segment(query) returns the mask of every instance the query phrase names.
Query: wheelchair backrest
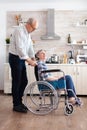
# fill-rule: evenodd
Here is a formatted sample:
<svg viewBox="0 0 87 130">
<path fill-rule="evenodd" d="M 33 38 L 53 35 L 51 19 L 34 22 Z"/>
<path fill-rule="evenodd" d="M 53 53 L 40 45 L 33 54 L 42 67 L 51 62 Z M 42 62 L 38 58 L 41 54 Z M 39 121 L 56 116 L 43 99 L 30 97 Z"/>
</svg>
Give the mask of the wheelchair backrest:
<svg viewBox="0 0 87 130">
<path fill-rule="evenodd" d="M 34 72 L 36 80 L 39 81 L 38 72 L 38 67 L 37 64 L 34 68 Z"/>
<path fill-rule="evenodd" d="M 43 83 L 45 84 L 41 83 L 37 85 L 39 86 L 38 87 L 39 91 L 43 91 L 48 92 L 48 91 L 51 92 L 52 91 L 47 83 Z M 38 66 L 35 66 L 34 68 L 34 72 L 36 80 L 39 81 L 38 70 Z M 46 86 L 46 84 L 47 84 L 47 85 Z M 49 90 L 50 90 L 51 91 L 49 91 Z"/>
</svg>

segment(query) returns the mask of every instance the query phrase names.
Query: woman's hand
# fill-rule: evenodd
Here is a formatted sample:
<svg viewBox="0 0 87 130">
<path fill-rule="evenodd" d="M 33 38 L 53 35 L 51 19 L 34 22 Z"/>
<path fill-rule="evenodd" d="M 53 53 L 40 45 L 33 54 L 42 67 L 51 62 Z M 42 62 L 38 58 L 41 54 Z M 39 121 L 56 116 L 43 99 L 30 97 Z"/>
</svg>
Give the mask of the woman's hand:
<svg viewBox="0 0 87 130">
<path fill-rule="evenodd" d="M 49 81 L 53 81 L 58 80 L 59 77 L 57 76 L 50 76 L 46 79 Z"/>
</svg>

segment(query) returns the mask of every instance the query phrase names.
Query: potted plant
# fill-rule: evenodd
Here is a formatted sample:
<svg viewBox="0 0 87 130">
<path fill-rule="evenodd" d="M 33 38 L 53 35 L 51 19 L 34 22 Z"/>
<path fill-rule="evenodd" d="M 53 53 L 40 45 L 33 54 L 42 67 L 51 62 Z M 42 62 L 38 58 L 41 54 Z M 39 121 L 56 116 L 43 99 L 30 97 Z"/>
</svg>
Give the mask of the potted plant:
<svg viewBox="0 0 87 130">
<path fill-rule="evenodd" d="M 10 44 L 10 38 L 6 38 L 5 40 L 7 44 Z"/>
</svg>

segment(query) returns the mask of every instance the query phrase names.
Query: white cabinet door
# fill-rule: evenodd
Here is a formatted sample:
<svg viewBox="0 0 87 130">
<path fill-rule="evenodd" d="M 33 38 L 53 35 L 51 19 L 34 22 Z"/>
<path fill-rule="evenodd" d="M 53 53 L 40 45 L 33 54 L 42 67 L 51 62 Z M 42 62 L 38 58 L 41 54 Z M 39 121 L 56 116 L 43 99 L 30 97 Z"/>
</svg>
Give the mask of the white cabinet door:
<svg viewBox="0 0 87 130">
<path fill-rule="evenodd" d="M 9 94 L 11 93 L 12 82 L 11 75 L 11 70 L 9 64 L 10 63 L 6 63 L 4 66 L 4 93 Z M 28 84 L 29 84 L 35 81 L 34 69 L 35 68 L 28 65 L 26 65 L 26 69 L 28 78 Z"/>
<path fill-rule="evenodd" d="M 74 65 L 58 65 L 60 69 L 64 71 L 65 75 L 70 75 L 72 78 L 76 91 L 77 94 L 79 94 L 79 92 L 77 84 L 78 79 L 77 78 L 77 67 Z M 80 92 L 80 94 L 81 94 L 81 93 Z"/>
<path fill-rule="evenodd" d="M 81 65 L 83 66 L 77 66 L 77 86 L 78 94 L 85 95 L 87 95 L 87 66 L 85 65 Z"/>
<path fill-rule="evenodd" d="M 34 72 L 34 67 L 33 67 L 29 65 L 26 66 L 27 70 L 28 83 L 29 84 L 35 81 L 36 81 L 35 75 Z"/>
<path fill-rule="evenodd" d="M 28 85 L 29 85 L 34 82 L 36 81 L 35 75 L 34 72 L 34 67 L 28 65 L 26 66 L 27 70 L 27 74 L 28 80 Z M 35 87 L 34 89 L 34 93 L 37 94 L 38 94 L 38 87 Z M 27 92 L 30 93 L 30 91 Z"/>
<path fill-rule="evenodd" d="M 10 67 L 8 63 L 7 62 L 4 66 L 4 93 L 9 94 L 11 93 L 11 81 L 12 83 L 11 79 L 12 81 L 11 76 L 11 71 Z"/>
<path fill-rule="evenodd" d="M 58 68 L 57 64 L 47 64 L 48 69 L 58 69 Z M 58 76 L 58 72 L 52 72 L 53 77 L 54 76 Z"/>
<path fill-rule="evenodd" d="M 85 65 L 59 65 L 59 68 L 63 70 L 67 76 L 67 74 L 71 75 L 72 78 L 75 86 L 76 92 L 78 95 L 87 95 L 87 66 Z"/>
<path fill-rule="evenodd" d="M 63 72 L 64 70 L 65 75 L 70 75 L 72 78 L 75 85 L 76 87 L 76 66 L 70 65 L 58 65 L 58 68 L 62 70 Z"/>
</svg>

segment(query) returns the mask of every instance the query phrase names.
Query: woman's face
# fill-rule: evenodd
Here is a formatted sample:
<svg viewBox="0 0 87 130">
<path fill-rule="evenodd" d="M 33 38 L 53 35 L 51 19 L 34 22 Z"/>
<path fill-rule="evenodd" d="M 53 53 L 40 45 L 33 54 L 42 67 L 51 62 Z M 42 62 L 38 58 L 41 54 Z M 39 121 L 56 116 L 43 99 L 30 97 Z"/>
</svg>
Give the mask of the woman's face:
<svg viewBox="0 0 87 130">
<path fill-rule="evenodd" d="M 46 58 L 46 52 L 43 50 L 38 53 L 38 58 L 41 60 L 45 60 Z"/>
</svg>

